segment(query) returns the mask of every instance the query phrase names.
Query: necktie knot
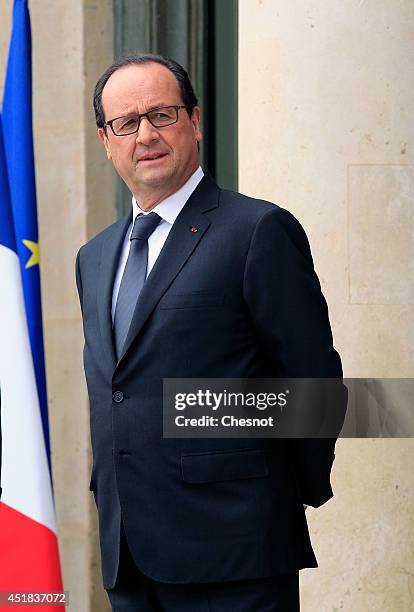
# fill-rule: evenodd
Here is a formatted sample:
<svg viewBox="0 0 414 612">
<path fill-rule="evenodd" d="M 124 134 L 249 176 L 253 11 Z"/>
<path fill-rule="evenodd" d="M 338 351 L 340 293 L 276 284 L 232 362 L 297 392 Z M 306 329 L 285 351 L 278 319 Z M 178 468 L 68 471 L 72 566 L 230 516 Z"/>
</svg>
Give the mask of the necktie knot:
<svg viewBox="0 0 414 612">
<path fill-rule="evenodd" d="M 131 233 L 130 240 L 148 240 L 148 239 L 156 228 L 162 219 L 156 212 L 152 212 L 146 215 L 140 214 L 136 217 L 133 228 Z"/>
</svg>

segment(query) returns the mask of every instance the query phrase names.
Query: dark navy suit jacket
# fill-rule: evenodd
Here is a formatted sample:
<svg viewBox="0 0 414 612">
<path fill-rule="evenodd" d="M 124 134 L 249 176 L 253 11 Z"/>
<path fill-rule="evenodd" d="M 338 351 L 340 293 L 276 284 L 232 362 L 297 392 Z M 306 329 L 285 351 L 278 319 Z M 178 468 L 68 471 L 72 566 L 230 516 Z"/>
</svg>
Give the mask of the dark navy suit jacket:
<svg viewBox="0 0 414 612">
<path fill-rule="evenodd" d="M 333 346 L 327 308 L 314 268 L 307 238 L 296 218 L 276 205 L 219 189 L 211 179 L 204 177 L 178 216 L 141 293 L 123 353 L 118 362 L 115 357 L 111 319 L 112 288 L 124 237 L 131 221 L 131 215 L 115 223 L 79 249 L 76 268 L 85 335 L 84 364 L 89 394 L 93 463 L 91 482 L 98 510 L 104 587 L 114 586 L 118 565 L 121 512 L 128 544 L 138 568 L 154 580 L 173 583 L 192 583 L 238 580 L 286 573 L 317 565 L 309 537 L 303 504 L 318 507 L 331 497 L 330 472 L 334 456 L 335 440 L 205 439 L 162 439 L 162 378 L 342 377 L 341 362 Z"/>
</svg>

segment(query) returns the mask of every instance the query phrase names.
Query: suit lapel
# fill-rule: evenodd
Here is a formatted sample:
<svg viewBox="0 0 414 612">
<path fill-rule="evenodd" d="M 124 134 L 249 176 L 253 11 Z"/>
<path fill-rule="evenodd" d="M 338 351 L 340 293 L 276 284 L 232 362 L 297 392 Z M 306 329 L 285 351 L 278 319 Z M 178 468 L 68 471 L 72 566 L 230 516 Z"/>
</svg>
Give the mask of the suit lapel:
<svg viewBox="0 0 414 612">
<path fill-rule="evenodd" d="M 216 184 L 205 175 L 178 216 L 158 257 L 154 266 L 145 283 L 138 300 L 124 347 L 123 352 L 118 363 L 122 360 L 160 299 L 186 262 L 196 248 L 211 223 L 204 213 L 218 206 L 218 200 L 219 190 Z"/>
<path fill-rule="evenodd" d="M 122 219 L 112 227 L 103 243 L 102 247 L 97 296 L 98 304 L 98 313 L 100 330 L 106 355 L 113 371 L 116 365 L 116 358 L 112 327 L 112 320 L 111 313 L 113 285 L 125 236 L 128 229 L 131 223 L 132 214 Z"/>
</svg>

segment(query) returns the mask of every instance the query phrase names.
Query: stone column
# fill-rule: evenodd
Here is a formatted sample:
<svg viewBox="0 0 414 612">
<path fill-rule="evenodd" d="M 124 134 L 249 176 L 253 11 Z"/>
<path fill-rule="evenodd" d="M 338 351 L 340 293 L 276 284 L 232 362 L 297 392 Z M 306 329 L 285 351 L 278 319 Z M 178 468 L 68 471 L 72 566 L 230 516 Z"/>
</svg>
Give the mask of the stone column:
<svg viewBox="0 0 414 612">
<path fill-rule="evenodd" d="M 297 216 L 308 233 L 317 270 L 329 305 L 336 347 L 342 356 L 346 377 L 413 377 L 414 240 L 413 242 L 414 142 L 412 66 L 414 62 L 414 6 L 412 2 L 367 1 L 239 0 L 239 183 L 240 191 L 276 202 Z M 339 440 L 333 475 L 336 497 L 319 510 L 309 509 L 308 517 L 320 568 L 301 572 L 303 611 L 329 612 L 336 609 L 351 612 L 408 610 L 412 608 L 413 571 L 413 440 L 363 440 Z"/>
</svg>

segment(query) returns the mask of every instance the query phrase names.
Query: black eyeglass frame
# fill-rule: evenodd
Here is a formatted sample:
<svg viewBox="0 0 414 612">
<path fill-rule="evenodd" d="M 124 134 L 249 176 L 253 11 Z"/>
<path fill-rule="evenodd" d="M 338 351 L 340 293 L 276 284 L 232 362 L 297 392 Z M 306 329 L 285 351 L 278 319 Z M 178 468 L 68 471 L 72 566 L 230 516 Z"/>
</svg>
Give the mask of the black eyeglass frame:
<svg viewBox="0 0 414 612">
<path fill-rule="evenodd" d="M 108 126 L 110 127 L 113 134 L 118 137 L 127 136 L 138 132 L 143 117 L 146 117 L 150 124 L 157 129 L 162 129 L 163 127 L 167 127 L 174 124 L 178 122 L 178 113 L 179 109 L 187 108 L 185 105 L 170 105 L 168 106 L 160 107 L 152 109 L 145 113 L 133 115 L 127 116 L 129 115 L 114 118 L 104 123 L 104 129 Z M 176 116 L 175 120 L 161 126 L 158 126 L 154 124 L 149 115 L 154 112 L 167 109 L 171 109 L 174 108 L 176 112 Z M 138 123 L 136 129 L 130 132 L 121 134 L 116 133 L 113 127 L 113 121 L 124 118 L 129 117 L 132 119 L 138 119 Z"/>
</svg>

